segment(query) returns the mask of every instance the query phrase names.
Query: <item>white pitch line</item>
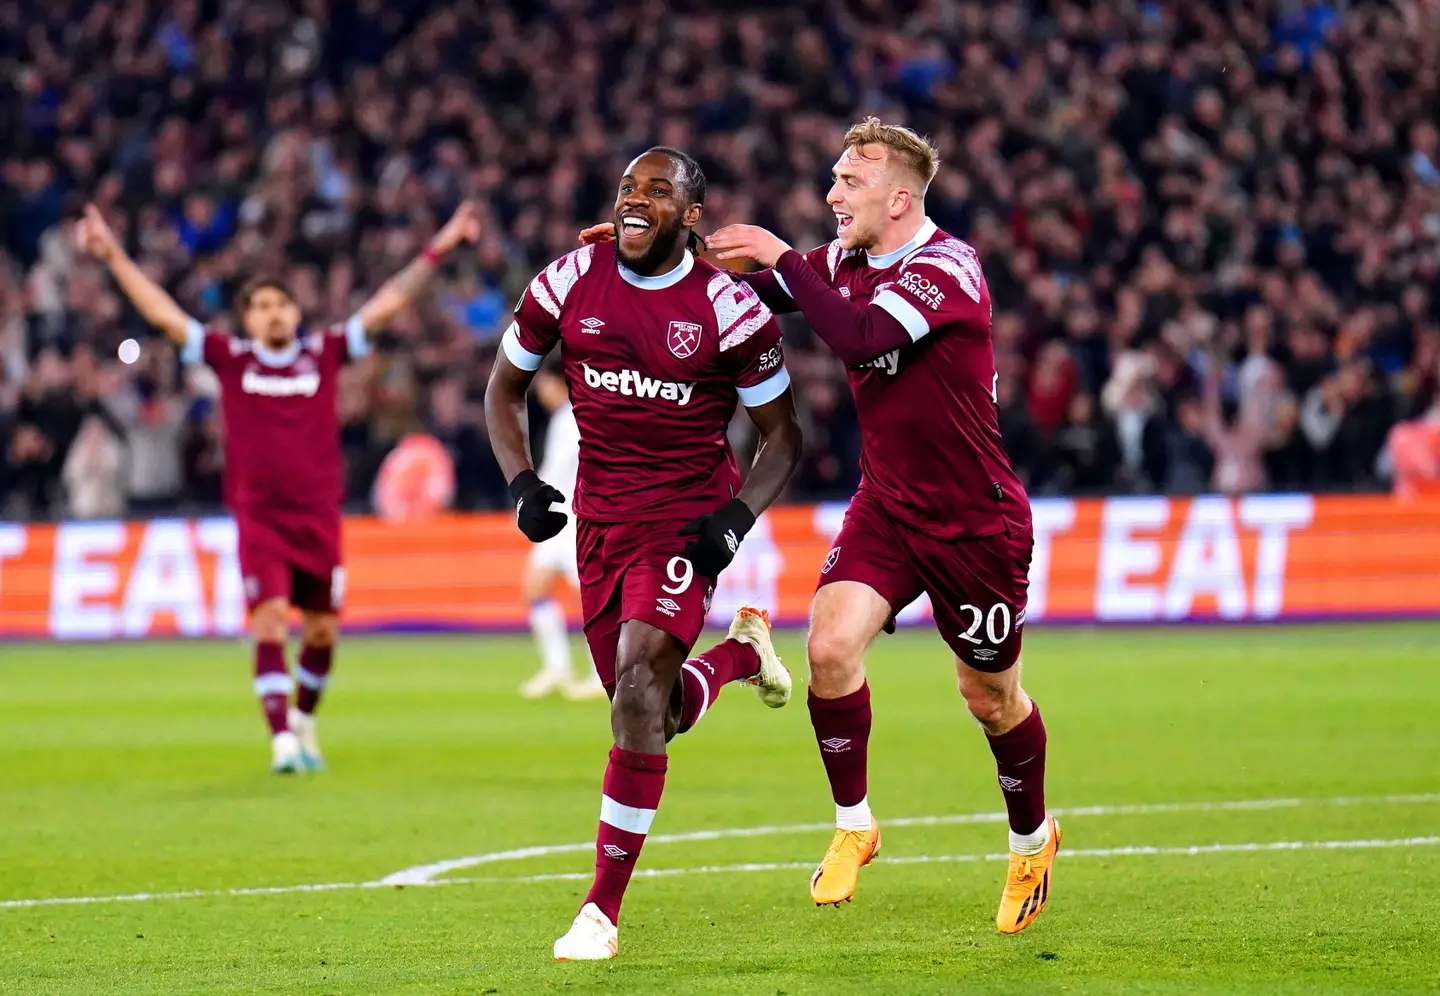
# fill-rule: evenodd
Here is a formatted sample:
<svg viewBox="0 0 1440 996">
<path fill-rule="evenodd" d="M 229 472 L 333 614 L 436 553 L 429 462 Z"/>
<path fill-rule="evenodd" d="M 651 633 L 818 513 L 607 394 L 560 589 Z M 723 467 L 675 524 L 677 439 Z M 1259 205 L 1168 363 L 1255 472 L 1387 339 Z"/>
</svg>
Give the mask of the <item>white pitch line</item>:
<svg viewBox="0 0 1440 996">
<path fill-rule="evenodd" d="M 114 895 L 0 900 L 0 909 L 232 896 L 268 895 L 473 882 L 557 881 L 588 878 L 590 873 L 559 873 L 526 877 L 469 878 L 436 881 L 437 874 L 505 861 L 592 851 L 594 840 L 567 844 L 532 846 L 443 861 L 402 870 L 375 881 L 205 890 L 185 890 Z M 1440 793 L 1328 797 L 1106 805 L 1053 810 L 1056 816 L 1146 815 L 1189 812 L 1261 810 L 1333 806 L 1430 804 L 1440 802 Z M 828 831 L 834 828 L 831 823 L 809 823 L 649 835 L 647 844 L 680 843 Z M 886 827 L 930 826 L 1005 822 L 1006 815 L 1001 812 L 970 813 L 886 819 Z M 638 869 L 636 874 L 647 876 L 702 872 L 707 869 Z M 754 870 L 809 868 L 809 864 L 754 865 Z M 980 860 L 975 857 L 942 857 L 923 860 Z M 723 866 L 747 871 L 752 865 Z M 1066 850 L 1071 856 L 1087 852 Z"/>
<path fill-rule="evenodd" d="M 1248 842 L 1179 846 L 1138 846 L 1064 850 L 1065 859 L 1146 856 L 1200 856 L 1213 854 L 1313 850 L 1337 850 L 1391 848 L 1440 845 L 1440 835 L 1406 838 L 1309 841 Z M 383 881 L 185 891 L 89 897 L 70 897 L 0 901 L 0 908 L 16 908 L 215 897 L 248 896 L 387 888 Z M 704 874 L 743 873 L 812 869 L 813 862 L 755 862 L 725 865 L 638 869 L 633 873 L 636 878 L 657 878 Z M 589 871 L 518 876 L 473 877 L 449 878 L 416 883 L 427 888 L 460 885 L 501 885 L 590 880 Z M 998 862 L 1008 860 L 1009 852 L 938 855 L 913 855 L 876 859 L 877 864 L 901 865 L 943 863 Z"/>
<path fill-rule="evenodd" d="M 1169 847 L 1147 846 L 1083 849 L 1061 849 L 1065 859 L 1143 856 L 1199 856 L 1211 854 L 1280 851 L 1366 849 L 1440 845 L 1440 835 L 1408 838 L 1325 841 L 1296 841 L 1250 842 Z M 679 868 L 637 869 L 632 877 L 657 878 L 697 874 L 738 873 L 789 870 L 813 870 L 815 862 L 792 862 L 747 863 Z M 545 882 L 591 880 L 592 872 L 558 873 L 520 876 L 464 877 L 434 881 L 426 884 L 433 886 L 452 884 L 528 884 Z M 879 865 L 988 862 L 1008 861 L 1010 852 L 940 855 L 904 855 L 896 857 L 877 857 L 873 863 Z"/>
<path fill-rule="evenodd" d="M 231 896 L 251 896 L 351 890 L 384 887 L 380 881 L 357 883 L 328 883 L 264 887 L 253 887 L 207 890 L 187 890 L 167 892 L 151 892 L 101 896 L 66 897 L 6 900 L 0 902 L 0 909 L 68 905 L 84 905 L 102 903 L 121 903 Z"/>
<path fill-rule="evenodd" d="M 1301 798 L 1107 805 L 1052 810 L 1053 815 L 1070 817 L 1089 816 L 1146 815 L 1218 811 L 1249 811 L 1319 806 L 1386 805 L 1440 803 L 1440 793 L 1427 794 L 1333 797 L 1313 799 Z M 400 870 L 381 879 L 384 885 L 423 885 L 446 873 L 499 862 L 590 851 L 595 847 L 593 839 L 583 842 L 528 847 L 444 860 Z M 730 828 L 666 834 L 653 834 L 647 837 L 647 845 L 700 842 L 727 839 L 832 831 L 832 823 L 807 823 L 744 828 Z M 895 818 L 884 821 L 886 828 L 1006 822 L 1005 812 L 979 812 L 974 813 Z"/>
</svg>

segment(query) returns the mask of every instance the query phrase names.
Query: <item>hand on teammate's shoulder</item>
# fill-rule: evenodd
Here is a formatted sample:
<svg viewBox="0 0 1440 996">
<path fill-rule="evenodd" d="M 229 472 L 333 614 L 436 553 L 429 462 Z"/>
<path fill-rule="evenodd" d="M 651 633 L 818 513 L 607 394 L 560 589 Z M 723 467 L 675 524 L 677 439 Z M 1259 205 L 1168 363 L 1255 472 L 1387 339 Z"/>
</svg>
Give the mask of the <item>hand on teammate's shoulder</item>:
<svg viewBox="0 0 1440 996">
<path fill-rule="evenodd" d="M 615 240 L 615 228 L 613 222 L 604 222 L 584 229 L 579 233 L 578 240 L 582 246 L 587 245 L 612 242 Z"/>
</svg>

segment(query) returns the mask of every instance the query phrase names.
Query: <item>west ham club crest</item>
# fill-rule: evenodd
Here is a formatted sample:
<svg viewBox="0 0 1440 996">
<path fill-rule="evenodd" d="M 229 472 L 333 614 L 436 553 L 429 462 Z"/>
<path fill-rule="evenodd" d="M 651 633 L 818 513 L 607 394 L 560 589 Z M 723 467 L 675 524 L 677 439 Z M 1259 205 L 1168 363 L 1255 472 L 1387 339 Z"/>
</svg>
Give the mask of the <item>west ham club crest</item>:
<svg viewBox="0 0 1440 996">
<path fill-rule="evenodd" d="M 667 344 L 672 354 L 681 359 L 689 358 L 697 350 L 702 332 L 702 326 L 698 324 L 679 321 L 670 321 L 669 326 Z"/>
</svg>

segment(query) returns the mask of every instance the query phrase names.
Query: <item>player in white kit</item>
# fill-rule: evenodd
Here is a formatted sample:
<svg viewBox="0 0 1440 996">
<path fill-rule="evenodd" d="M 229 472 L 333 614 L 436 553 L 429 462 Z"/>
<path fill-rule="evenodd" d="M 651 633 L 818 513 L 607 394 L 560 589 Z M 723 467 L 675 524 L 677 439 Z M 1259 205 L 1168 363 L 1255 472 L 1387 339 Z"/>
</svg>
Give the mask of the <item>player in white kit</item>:
<svg viewBox="0 0 1440 996">
<path fill-rule="evenodd" d="M 541 658 L 541 669 L 521 686 L 521 696 L 532 699 L 559 693 L 570 699 L 605 698 L 605 692 L 592 666 L 583 676 L 576 675 L 572 666 L 570 641 L 564 610 L 553 595 L 556 585 L 563 580 L 578 590 L 578 575 L 575 518 L 571 514 L 564 529 L 557 535 L 532 547 L 523 584 L 523 594 L 530 606 L 529 621 Z M 542 370 L 532 383 L 537 397 L 550 414 L 539 475 L 567 497 L 564 503 L 552 507 L 569 513 L 578 470 L 580 436 L 563 378 L 550 370 Z"/>
</svg>

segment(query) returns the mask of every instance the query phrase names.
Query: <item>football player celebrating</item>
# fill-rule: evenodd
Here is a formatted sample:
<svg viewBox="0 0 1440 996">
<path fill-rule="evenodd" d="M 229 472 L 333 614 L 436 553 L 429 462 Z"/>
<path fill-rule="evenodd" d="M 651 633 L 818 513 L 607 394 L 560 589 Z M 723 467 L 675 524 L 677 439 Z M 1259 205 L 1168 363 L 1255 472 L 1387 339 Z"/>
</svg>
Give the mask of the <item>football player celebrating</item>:
<svg viewBox="0 0 1440 996">
<path fill-rule="evenodd" d="M 370 353 L 369 337 L 381 330 L 428 285 L 443 255 L 479 234 L 479 219 L 468 201 L 460 207 L 420 256 L 389 280 L 347 322 L 315 330 L 306 324 L 294 297 L 282 280 L 254 278 L 240 289 L 235 304 L 244 337 L 208 330 L 190 316 L 126 254 L 96 206 L 87 206 L 77 232 L 81 247 L 103 262 L 142 317 L 180 347 L 185 362 L 212 366 L 221 384 L 221 406 L 226 430 L 225 491 L 237 525 L 240 564 L 255 646 L 254 687 L 272 735 L 272 772 L 287 773 L 323 767 L 314 713 L 331 674 L 345 577 L 341 559 L 341 506 L 344 488 L 336 394 L 340 367 Z M 291 605 L 300 610 L 302 645 L 295 680 L 286 666 L 285 647 Z"/>
<path fill-rule="evenodd" d="M 870 119 L 848 130 L 828 197 L 837 219 L 837 239 L 802 256 L 763 228 L 728 226 L 707 240 L 720 259 L 752 259 L 770 269 L 745 277 L 774 309 L 799 310 L 848 369 L 862 434 L 862 481 L 820 575 L 809 638 L 811 719 L 836 803 L 837 827 L 828 851 L 810 880 L 815 903 L 836 904 L 852 897 L 859 870 L 880 848 L 880 832 L 867 800 L 867 746 L 871 724 L 870 694 L 863 662 L 865 649 L 902 607 L 928 592 L 939 631 L 954 652 L 960 693 L 987 736 L 1009 814 L 1011 858 L 996 921 L 1000 932 L 1015 933 L 1029 925 L 1046 905 L 1062 831 L 1043 803 L 1047 735 L 1038 709 L 1020 684 L 1020 651 L 1033 539 L 1029 501 L 1003 447 L 997 418 L 990 296 L 974 248 L 938 229 L 925 215 L 924 195 L 939 166 L 934 147 L 914 132 Z"/>
<path fill-rule="evenodd" d="M 511 486 L 519 528 L 536 543 L 562 531 L 568 516 L 554 508 L 566 498 L 533 470 L 524 415 L 526 389 L 545 356 L 558 344 L 580 437 L 580 459 L 574 496 L 584 631 L 601 680 L 611 696 L 614 739 L 603 784 L 594 881 L 569 931 L 553 946 L 556 959 L 606 959 L 616 954 L 621 900 L 659 803 L 667 769 L 666 741 L 698 724 L 728 681 L 748 680 L 769 707 L 787 703 L 792 681 L 772 649 L 767 615 L 745 607 L 737 613 L 726 641 L 692 659 L 685 659 L 702 628 L 716 578 L 731 561 L 757 516 L 779 496 L 800 458 L 801 438 L 776 321 L 752 289 L 697 257 L 691 249 L 705 196 L 705 177 L 692 157 L 673 149 L 655 147 L 633 161 L 620 181 L 613 220 L 619 237 L 610 244 L 584 246 L 552 264 L 532 281 L 517 307 L 487 390 L 486 409 L 492 445 Z M 726 435 L 737 401 L 745 406 L 762 439 L 743 486 Z"/>
</svg>

